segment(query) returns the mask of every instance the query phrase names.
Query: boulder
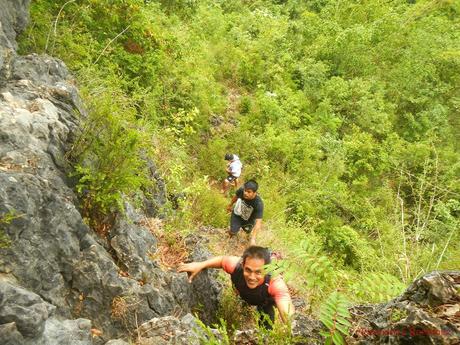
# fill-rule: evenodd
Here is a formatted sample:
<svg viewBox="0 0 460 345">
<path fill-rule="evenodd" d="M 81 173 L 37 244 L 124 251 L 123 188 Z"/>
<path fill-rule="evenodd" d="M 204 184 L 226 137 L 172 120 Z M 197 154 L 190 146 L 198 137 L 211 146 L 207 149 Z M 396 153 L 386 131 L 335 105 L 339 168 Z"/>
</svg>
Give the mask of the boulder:
<svg viewBox="0 0 460 345">
<path fill-rule="evenodd" d="M 86 319 L 64 320 L 59 320 L 51 317 L 45 324 L 45 330 L 43 336 L 43 345 L 92 345 L 93 343 L 91 333 L 91 321 Z M 32 344 L 39 344 L 38 341 Z"/>
<path fill-rule="evenodd" d="M 399 297 L 389 302 L 375 305 L 356 306 L 350 309 L 355 326 L 352 330 L 352 336 L 349 340 L 350 343 L 363 345 L 368 344 L 428 344 L 451 345 L 460 343 L 460 271 L 436 271 L 425 275 L 418 279 Z"/>
<path fill-rule="evenodd" d="M 13 285 L 7 282 L 0 282 L 0 324 L 5 324 L 14 323 L 16 329 L 22 336 L 31 338 L 41 336 L 45 328 L 45 322 L 53 312 L 55 308 L 44 301 L 37 295 L 19 287 Z"/>
<path fill-rule="evenodd" d="M 300 314 L 296 314 L 292 323 L 292 333 L 293 337 L 297 339 L 296 344 L 300 345 L 303 344 L 307 345 L 323 344 L 325 339 L 320 335 L 320 331 L 324 329 L 324 327 L 320 321 L 313 319 L 309 316 L 304 314 Z"/>
<path fill-rule="evenodd" d="M 13 284 L 5 281 L 0 281 L 0 343 L 12 345 L 92 345 L 91 332 L 91 321 L 86 319 L 70 320 L 57 319 L 54 314 L 56 307 L 44 301 L 40 296 Z"/>
<path fill-rule="evenodd" d="M 138 345 L 165 345 L 169 344 L 182 345 L 198 345 L 202 343 L 201 341 L 206 340 L 206 336 L 204 331 L 198 324 L 196 319 L 190 314 L 187 314 L 179 320 L 177 317 L 169 316 L 159 318 L 155 318 L 143 324 L 139 328 L 139 332 Z"/>
</svg>

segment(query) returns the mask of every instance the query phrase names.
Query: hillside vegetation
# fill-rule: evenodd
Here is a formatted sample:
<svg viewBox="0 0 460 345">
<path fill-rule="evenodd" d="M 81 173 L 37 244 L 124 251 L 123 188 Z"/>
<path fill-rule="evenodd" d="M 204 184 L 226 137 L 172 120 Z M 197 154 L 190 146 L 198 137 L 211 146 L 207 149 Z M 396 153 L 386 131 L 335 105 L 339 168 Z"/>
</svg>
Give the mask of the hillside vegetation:
<svg viewBox="0 0 460 345">
<path fill-rule="evenodd" d="M 34 0 L 31 7 L 31 24 L 19 43 L 22 53 L 45 53 L 62 58 L 76 76 L 89 113 L 69 155 L 74 165 L 86 217 L 93 228 L 99 229 L 120 206 L 122 195 L 136 202 L 140 191 L 155 189 L 154 181 L 147 179 L 148 160 L 156 162 L 170 195 L 184 195 L 177 210 L 167 204 L 167 232 L 191 233 L 201 225 L 227 227 L 226 201 L 215 182 L 224 178 L 224 153 L 236 152 L 245 164 L 244 179 L 256 178 L 265 204 L 264 228 L 257 241 L 281 252 L 287 259 L 280 264 L 293 285 L 315 306 L 337 287 L 355 302 L 377 302 L 400 293 L 414 278 L 430 270 L 460 268 L 460 3 L 452 0 L 409 1 L 271 0 L 248 1 L 174 0 L 152 1 L 124 0 Z"/>
</svg>

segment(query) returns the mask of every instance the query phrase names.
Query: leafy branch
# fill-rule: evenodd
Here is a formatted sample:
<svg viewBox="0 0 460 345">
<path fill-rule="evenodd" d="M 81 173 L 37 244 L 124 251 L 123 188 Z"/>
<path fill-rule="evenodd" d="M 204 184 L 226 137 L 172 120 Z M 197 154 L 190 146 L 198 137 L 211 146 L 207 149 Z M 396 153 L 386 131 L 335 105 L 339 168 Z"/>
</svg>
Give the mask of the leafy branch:
<svg viewBox="0 0 460 345">
<path fill-rule="evenodd" d="M 341 345 L 345 344 L 344 336 L 349 336 L 348 328 L 352 326 L 348 319 L 350 315 L 347 308 L 348 302 L 344 295 L 336 291 L 334 291 L 327 299 L 321 308 L 320 320 L 326 327 L 329 331 L 322 331 L 321 335 L 325 337 L 325 344 L 328 345 L 332 344 L 337 345 Z"/>
<path fill-rule="evenodd" d="M 300 267 L 302 268 L 302 274 L 305 278 L 308 286 L 312 288 L 320 286 L 326 282 L 326 279 L 330 279 L 334 274 L 332 264 L 328 257 L 320 253 L 321 249 L 320 247 L 316 247 L 307 240 L 302 240 L 298 249 L 294 250 L 294 258 L 289 260 L 277 260 L 266 266 L 265 270 L 273 276 L 283 274 L 286 280 L 290 280 L 296 274 L 296 270 Z"/>
</svg>

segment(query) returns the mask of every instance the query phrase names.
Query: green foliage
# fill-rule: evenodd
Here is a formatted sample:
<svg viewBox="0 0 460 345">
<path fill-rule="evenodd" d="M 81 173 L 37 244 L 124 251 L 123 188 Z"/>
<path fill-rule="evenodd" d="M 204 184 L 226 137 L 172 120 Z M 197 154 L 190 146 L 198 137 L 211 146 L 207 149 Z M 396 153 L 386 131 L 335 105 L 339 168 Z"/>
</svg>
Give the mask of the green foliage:
<svg viewBox="0 0 460 345">
<path fill-rule="evenodd" d="M 198 326 L 200 327 L 200 331 L 197 332 L 198 339 L 200 342 L 200 344 L 207 345 L 230 345 L 231 343 L 229 337 L 227 333 L 227 327 L 225 321 L 222 319 L 219 320 L 221 324 L 212 326 L 217 330 L 217 334 L 208 326 L 198 319 L 197 320 Z"/>
<path fill-rule="evenodd" d="M 165 127 L 167 132 L 172 132 L 175 136 L 180 144 L 185 144 L 184 136 L 189 136 L 197 132 L 196 131 L 193 126 L 196 119 L 199 113 L 199 109 L 195 108 L 188 112 L 181 109 L 176 113 L 172 114 L 171 118 L 172 122 L 169 126 Z"/>
<path fill-rule="evenodd" d="M 395 308 L 391 310 L 391 321 L 392 323 L 396 323 L 403 319 L 407 317 L 408 315 L 407 311 L 403 309 L 403 310 Z"/>
<path fill-rule="evenodd" d="M 89 216 L 98 214 L 102 215 L 122 209 L 122 195 L 133 196 L 141 187 L 145 187 L 150 183 L 147 178 L 146 163 L 142 156 L 147 157 L 148 147 L 148 138 L 145 133 L 145 125 L 135 118 L 135 109 L 129 105 L 128 101 L 117 88 L 110 85 L 104 85 L 103 81 L 97 79 L 98 73 L 90 69 L 93 78 L 91 83 L 100 83 L 97 92 L 93 89 L 87 93 L 85 89 L 81 90 L 88 109 L 88 117 L 81 117 L 82 125 L 82 130 L 79 134 L 72 149 L 69 154 L 75 163 L 75 174 L 78 178 L 77 191 L 82 197 Z"/>
<path fill-rule="evenodd" d="M 217 138 L 207 142 L 205 147 L 200 150 L 198 158 L 201 163 L 201 167 L 200 171 L 207 176 L 211 177 L 218 180 L 220 183 L 227 175 L 225 169 L 227 163 L 224 159 L 224 154 L 228 151 L 232 151 L 226 148 L 227 142 L 221 138 Z"/>
<path fill-rule="evenodd" d="M 302 269 L 302 276 L 305 280 L 308 286 L 312 288 L 324 286 L 330 283 L 334 276 L 333 268 L 331 262 L 328 257 L 321 254 L 321 246 L 317 246 L 307 240 L 302 240 L 298 249 L 294 251 L 295 257 L 289 260 L 277 260 L 266 266 L 266 271 L 274 276 L 276 276 L 282 273 L 287 281 L 291 280 L 294 275 L 298 273 L 296 268 L 301 267 Z"/>
<path fill-rule="evenodd" d="M 282 173 L 277 171 L 268 171 L 261 176 L 257 181 L 259 185 L 259 194 L 263 200 L 270 200 L 270 202 L 265 202 L 264 207 L 264 218 L 278 224 L 275 226 L 286 228 L 286 221 L 285 217 L 287 201 L 285 193 L 283 193 L 283 187 L 279 185 L 279 181 L 284 181 L 286 176 Z M 243 178 L 247 175 L 244 172 Z"/>
<path fill-rule="evenodd" d="M 227 326 L 227 331 L 232 333 L 238 329 L 243 329 L 248 323 L 252 324 L 254 315 L 253 314 L 250 306 L 243 301 L 234 291 L 233 287 L 227 286 L 223 291 L 222 297 L 219 306 L 217 317 L 225 322 Z"/>
<path fill-rule="evenodd" d="M 288 322 L 285 324 L 281 322 L 277 322 L 275 321 L 272 325 L 272 329 L 267 329 L 261 325 L 257 324 L 256 330 L 257 330 L 256 337 L 257 335 L 257 344 L 263 345 L 264 344 L 289 345 L 299 343 L 306 340 L 299 337 L 293 336 L 292 331 L 292 325 L 289 319 Z M 263 315 L 267 320 L 267 322 L 271 322 L 267 315 Z M 256 312 L 256 317 L 259 318 L 259 313 Z"/>
<path fill-rule="evenodd" d="M 229 217 L 226 211 L 226 206 L 228 205 L 229 201 L 224 198 L 217 190 L 210 187 L 207 178 L 197 179 L 187 191 L 190 196 L 190 202 L 194 211 L 193 218 L 197 223 L 201 222 L 205 225 L 210 225 L 219 228 L 224 228 L 228 225 Z"/>
<path fill-rule="evenodd" d="M 349 226 L 337 224 L 337 221 L 332 220 L 322 223 L 318 228 L 318 232 L 324 236 L 325 240 L 325 246 L 329 252 L 344 262 L 344 264 L 349 265 L 359 270 L 366 265 L 366 261 L 369 257 L 373 257 L 375 254 L 373 250 L 363 237 L 361 237 L 358 232 Z"/>
<path fill-rule="evenodd" d="M 31 3 L 31 24 L 20 42 L 21 52 L 49 53 L 62 58 L 77 76 L 89 103 L 89 120 L 73 151 L 82 195 L 104 212 L 117 208 L 122 194 L 134 196 L 147 185 L 145 159 L 154 159 L 170 195 L 186 194 L 177 210 L 169 209 L 171 231 L 191 231 L 197 224 L 226 225 L 225 200 L 208 186 L 225 177 L 222 158 L 226 151 L 237 153 L 245 165 L 244 178 L 257 178 L 266 207 L 264 239 L 276 250 L 281 245 L 291 259 L 277 264 L 299 285 L 313 290 L 318 301 L 337 284 L 363 300 L 391 297 L 405 283 L 422 273 L 437 268 L 453 269 L 459 266 L 459 226 L 460 164 L 459 144 L 460 123 L 458 119 L 460 67 L 459 4 L 453 1 L 309 1 L 149 1 L 132 0 L 116 1 L 84 0 L 76 2 L 39 0 Z M 374 272 L 376 281 L 382 281 L 382 289 L 364 294 L 368 272 Z M 390 282 L 399 288 L 389 291 Z M 296 255 L 301 243 L 303 255 Z"/>
<path fill-rule="evenodd" d="M 7 212 L 2 215 L 0 215 L 0 249 L 3 248 L 7 248 L 11 246 L 11 241 L 9 237 L 5 232 L 5 231 L 4 227 L 11 223 L 14 219 L 21 217 L 21 215 L 18 215 L 15 210 L 10 210 L 12 211 Z"/>
<path fill-rule="evenodd" d="M 353 282 L 350 288 L 354 298 L 358 302 L 364 301 L 374 303 L 386 302 L 404 292 L 405 286 L 397 277 L 381 272 L 379 273 L 363 273 L 363 278 L 357 281 Z"/>
<path fill-rule="evenodd" d="M 320 332 L 325 338 L 325 344 L 341 345 L 345 344 L 344 336 L 349 336 L 348 328 L 352 326 L 349 321 L 350 315 L 348 311 L 348 302 L 343 294 L 335 291 L 327 298 L 321 308 L 320 320 L 326 327 L 329 330 Z"/>
</svg>

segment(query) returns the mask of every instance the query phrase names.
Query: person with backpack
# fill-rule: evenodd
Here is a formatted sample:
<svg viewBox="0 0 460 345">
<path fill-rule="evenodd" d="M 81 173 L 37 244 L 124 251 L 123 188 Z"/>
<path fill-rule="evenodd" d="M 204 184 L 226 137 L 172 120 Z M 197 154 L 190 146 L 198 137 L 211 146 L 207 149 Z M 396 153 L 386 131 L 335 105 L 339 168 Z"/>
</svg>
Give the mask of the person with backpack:
<svg viewBox="0 0 460 345">
<path fill-rule="evenodd" d="M 262 199 L 258 194 L 258 186 L 257 182 L 253 180 L 249 180 L 241 187 L 236 192 L 226 210 L 231 213 L 229 234 L 231 238 L 238 233 L 242 229 L 251 236 L 249 244 L 254 246 L 257 233 L 262 228 L 262 221 L 264 206 Z"/>
<path fill-rule="evenodd" d="M 286 284 L 280 276 L 274 278 L 269 274 L 264 274 L 264 266 L 270 263 L 270 253 L 268 249 L 260 246 L 250 246 L 244 252 L 242 257 L 232 256 L 219 256 L 211 258 L 205 261 L 182 264 L 178 267 L 178 272 L 187 272 L 189 276 L 188 280 L 190 284 L 195 276 L 204 269 L 209 268 L 220 268 L 230 275 L 233 286 L 241 298 L 250 305 L 256 306 L 259 313 L 259 325 L 267 329 L 271 329 L 274 321 L 275 312 L 274 307 L 278 309 L 281 319 L 284 323 L 288 322 L 290 316 L 294 315 L 294 307 Z"/>
<path fill-rule="evenodd" d="M 240 160 L 238 156 L 234 154 L 227 153 L 224 158 L 227 162 L 226 170 L 227 176 L 224 180 L 221 191 L 224 195 L 229 188 L 231 184 L 236 187 L 238 186 L 238 180 L 241 175 L 243 165 Z"/>
</svg>

